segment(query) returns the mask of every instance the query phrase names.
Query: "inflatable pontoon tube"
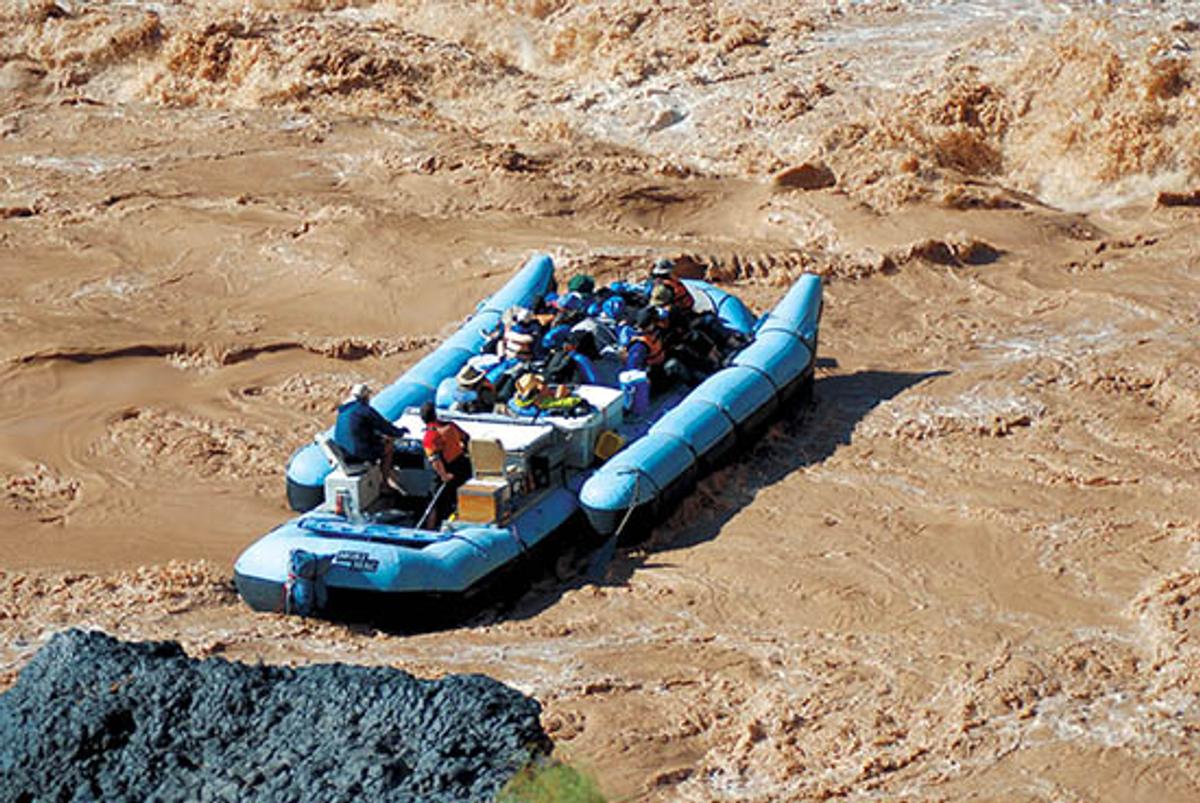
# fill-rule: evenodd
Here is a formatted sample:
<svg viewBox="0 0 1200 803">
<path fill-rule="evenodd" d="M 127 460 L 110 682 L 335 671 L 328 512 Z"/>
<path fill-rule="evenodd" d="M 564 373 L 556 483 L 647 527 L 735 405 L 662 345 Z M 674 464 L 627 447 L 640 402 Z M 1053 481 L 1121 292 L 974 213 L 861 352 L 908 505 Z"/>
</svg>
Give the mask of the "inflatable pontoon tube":
<svg viewBox="0 0 1200 803">
<path fill-rule="evenodd" d="M 726 413 L 719 407 L 710 403 L 689 397 L 665 415 L 651 427 L 650 432 L 666 434 L 686 442 L 705 466 L 710 467 L 719 461 L 735 443 L 736 437 L 734 426 Z"/>
<path fill-rule="evenodd" d="M 636 508 L 656 501 L 672 485 L 687 478 L 695 470 L 696 460 L 691 448 L 678 438 L 662 433 L 648 433 L 616 456 L 583 484 L 578 498 L 594 530 L 604 535 L 612 535 L 626 516 Z"/>
<path fill-rule="evenodd" d="M 702 383 L 687 398 L 708 402 L 721 408 L 737 427 L 748 427 L 761 416 L 767 416 L 776 409 L 776 387 L 759 369 L 736 365 L 717 372 Z"/>
<path fill-rule="evenodd" d="M 822 286 L 819 276 L 807 274 L 799 279 L 784 297 L 759 325 L 758 332 L 762 333 L 779 330 L 798 335 L 812 347 L 817 334 L 822 302 Z"/>
<path fill-rule="evenodd" d="M 802 377 L 809 368 L 812 361 L 812 355 L 808 346 L 797 336 L 777 329 L 758 334 L 754 341 L 736 356 L 733 361 L 734 365 L 754 368 L 766 374 L 780 393 L 785 394 L 792 384 Z"/>
<path fill-rule="evenodd" d="M 703 281 L 684 279 L 683 283 L 691 293 L 696 302 L 695 307 L 696 312 L 714 311 L 727 327 L 743 334 L 751 334 L 757 321 L 753 315 L 740 298 Z"/>
</svg>

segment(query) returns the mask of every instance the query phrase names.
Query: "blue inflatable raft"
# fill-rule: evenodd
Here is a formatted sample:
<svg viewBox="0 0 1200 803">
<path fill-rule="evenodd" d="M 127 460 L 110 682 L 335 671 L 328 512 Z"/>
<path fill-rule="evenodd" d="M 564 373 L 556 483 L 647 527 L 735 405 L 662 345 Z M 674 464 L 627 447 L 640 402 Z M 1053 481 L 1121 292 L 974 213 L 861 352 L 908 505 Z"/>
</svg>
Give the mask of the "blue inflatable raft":
<svg viewBox="0 0 1200 803">
<path fill-rule="evenodd" d="M 719 465 L 737 446 L 757 437 L 770 417 L 811 397 L 821 302 L 821 281 L 805 274 L 772 311 L 757 320 L 738 298 L 705 282 L 684 280 L 697 313 L 711 312 L 746 346 L 696 387 L 679 387 L 654 398 L 647 408 L 632 413 L 622 389 L 597 385 L 574 386 L 571 392 L 586 402 L 578 415 L 517 417 L 497 413 L 439 409 L 440 418 L 452 420 L 468 432 L 475 477 L 458 491 L 458 516 L 435 530 L 421 529 L 438 483 L 416 439 L 399 441 L 390 491 L 377 465 L 348 465 L 325 431 L 293 456 L 287 470 L 288 499 L 300 515 L 259 538 L 235 562 L 235 580 L 241 596 L 256 610 L 339 615 L 342 610 L 375 614 L 400 611 L 385 599 L 466 599 L 499 578 L 559 533 L 616 537 L 643 530 L 689 490 L 695 479 Z M 479 354 L 489 332 L 511 305 L 532 306 L 555 286 L 551 259 L 537 255 L 500 291 L 483 302 L 460 330 L 371 401 L 382 414 L 416 434 L 423 430 L 416 407 L 437 397 L 437 387 Z"/>
</svg>

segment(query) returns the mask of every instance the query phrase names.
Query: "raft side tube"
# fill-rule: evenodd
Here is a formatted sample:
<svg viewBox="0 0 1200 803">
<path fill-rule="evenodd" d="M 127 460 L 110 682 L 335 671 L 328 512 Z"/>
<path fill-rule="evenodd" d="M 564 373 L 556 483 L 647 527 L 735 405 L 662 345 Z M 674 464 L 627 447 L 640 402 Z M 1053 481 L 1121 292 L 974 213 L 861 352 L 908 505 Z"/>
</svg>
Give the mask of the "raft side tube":
<svg viewBox="0 0 1200 803">
<path fill-rule="evenodd" d="M 665 487 L 655 492 L 654 497 L 632 507 L 605 509 L 585 506 L 584 512 L 592 529 L 602 537 L 609 537 L 619 532 L 621 543 L 635 543 L 645 538 L 653 528 L 654 524 L 670 513 L 672 509 L 694 489 L 700 470 L 698 465 L 692 470 L 686 471 Z"/>
<path fill-rule="evenodd" d="M 547 254 L 538 254 L 528 259 L 521 271 L 500 289 L 477 307 L 477 314 L 489 311 L 500 315 L 511 306 L 531 306 L 537 298 L 545 295 L 550 289 L 553 283 L 553 262 Z"/>
<path fill-rule="evenodd" d="M 735 365 L 717 372 L 698 386 L 688 397 L 707 402 L 721 408 L 738 428 L 749 425 L 751 417 L 756 418 L 761 414 L 769 415 L 776 407 L 776 388 L 762 372 L 753 368 Z"/>
<path fill-rule="evenodd" d="M 747 335 L 752 333 L 757 320 L 741 299 L 705 281 L 684 279 L 683 284 L 694 297 L 701 296 L 704 300 L 699 306 L 701 311 L 711 308 L 728 328 Z"/>
<path fill-rule="evenodd" d="M 434 389 L 443 378 L 455 375 L 477 351 L 468 349 L 457 345 L 443 344 L 436 352 L 428 356 L 409 369 L 395 385 L 403 382 L 422 384 Z M 393 415 L 391 409 L 383 409 L 382 403 L 376 404 L 373 398 L 372 405 L 389 419 L 397 417 L 403 410 L 398 411 Z"/>
<path fill-rule="evenodd" d="M 672 484 L 686 480 L 696 472 L 696 457 L 691 447 L 683 440 L 673 435 L 652 431 L 621 451 L 584 483 L 580 491 L 579 500 L 594 528 L 603 535 L 611 535 L 626 512 L 647 503 L 652 503 Z"/>
<path fill-rule="evenodd" d="M 812 355 L 808 347 L 797 335 L 779 330 L 771 330 L 758 335 L 752 343 L 735 356 L 733 365 L 750 367 L 761 371 L 767 375 L 775 386 L 780 391 L 801 377 L 812 361 Z"/>
<path fill-rule="evenodd" d="M 239 587 L 245 586 L 257 602 L 242 594 L 255 609 L 275 609 L 277 601 L 265 590 L 271 587 L 281 589 L 286 581 L 290 552 L 298 548 L 320 556 L 334 558 L 334 563 L 320 581 L 329 589 L 350 589 L 383 593 L 404 592 L 455 593 L 463 591 L 496 568 L 514 559 L 521 551 L 521 545 L 504 529 L 473 528 L 440 537 L 422 546 L 403 546 L 393 542 L 362 540 L 309 533 L 290 522 L 255 544 L 240 557 L 235 565 L 235 574 Z"/>
<path fill-rule="evenodd" d="M 445 377 L 439 384 L 436 391 L 435 400 L 435 404 L 438 409 L 443 410 L 449 409 L 454 402 L 454 397 L 458 387 L 458 382 L 456 377 Z"/>
<path fill-rule="evenodd" d="M 719 406 L 689 396 L 652 426 L 649 432 L 666 434 L 687 442 L 703 465 L 708 468 L 719 462 L 736 444 L 736 435 L 733 423 Z"/>
<path fill-rule="evenodd" d="M 294 480 L 289 475 L 285 479 L 287 501 L 290 509 L 297 512 L 306 512 L 320 505 L 324 500 L 324 493 L 323 486 L 318 486 L 303 484 Z"/>
<path fill-rule="evenodd" d="M 448 531 L 429 531 L 364 522 L 356 523 L 325 513 L 299 517 L 277 527 L 243 552 L 233 567 L 240 594 L 257 610 L 281 610 L 283 587 L 288 578 L 291 550 L 299 549 L 336 559 L 322 579 L 326 588 L 384 593 L 461 594 L 547 538 L 578 511 L 576 497 L 566 488 L 555 488 L 518 513 L 506 526 L 457 526 Z"/>
<path fill-rule="evenodd" d="M 324 500 L 324 478 L 330 471 L 328 460 L 315 442 L 310 442 L 297 449 L 290 458 L 286 472 L 287 498 L 291 509 L 298 512 L 306 512 L 320 505 Z"/>
<path fill-rule="evenodd" d="M 485 310 L 475 315 L 464 325 L 442 343 L 443 348 L 452 348 L 465 349 L 474 354 L 479 352 L 487 339 L 486 333 L 495 330 L 501 321 L 501 314 L 490 310 Z"/>
<path fill-rule="evenodd" d="M 816 341 L 822 305 L 822 286 L 820 278 L 813 274 L 805 274 L 796 282 L 785 296 L 764 319 L 758 330 L 760 334 L 779 330 L 799 335 L 812 347 Z"/>
<path fill-rule="evenodd" d="M 411 379 L 407 377 L 391 385 L 372 398 L 371 403 L 384 417 L 391 421 L 396 420 L 408 407 L 419 406 L 425 401 L 434 398 L 434 388 L 427 383 Z"/>
<path fill-rule="evenodd" d="M 418 561 L 406 561 L 397 567 L 394 581 L 387 583 L 387 591 L 460 593 L 472 586 L 495 569 L 516 559 L 522 550 L 518 541 L 504 528 L 481 527 L 455 531 L 451 536 L 422 550 Z M 340 582 L 330 581 L 332 585 L 343 587 L 356 587 L 352 581 Z"/>
</svg>

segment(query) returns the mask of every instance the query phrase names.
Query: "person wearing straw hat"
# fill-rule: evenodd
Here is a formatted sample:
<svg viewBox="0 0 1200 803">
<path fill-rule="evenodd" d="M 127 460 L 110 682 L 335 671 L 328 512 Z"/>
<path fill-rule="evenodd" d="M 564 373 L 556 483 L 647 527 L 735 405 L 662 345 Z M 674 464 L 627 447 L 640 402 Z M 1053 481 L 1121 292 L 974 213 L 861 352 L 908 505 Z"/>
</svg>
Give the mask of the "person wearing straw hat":
<svg viewBox="0 0 1200 803">
<path fill-rule="evenodd" d="M 453 396 L 453 408 L 468 413 L 479 412 L 492 412 L 495 406 L 496 396 L 495 390 L 488 378 L 487 371 L 468 362 L 456 376 L 456 386 Z"/>
</svg>

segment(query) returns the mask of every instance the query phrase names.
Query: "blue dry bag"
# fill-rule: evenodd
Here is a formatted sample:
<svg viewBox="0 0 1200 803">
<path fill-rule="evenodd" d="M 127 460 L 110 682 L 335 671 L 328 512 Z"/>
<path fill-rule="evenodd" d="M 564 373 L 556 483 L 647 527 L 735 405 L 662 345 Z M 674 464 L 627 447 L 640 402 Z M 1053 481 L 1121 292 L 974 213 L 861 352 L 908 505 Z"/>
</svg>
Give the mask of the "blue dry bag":
<svg viewBox="0 0 1200 803">
<path fill-rule="evenodd" d="M 332 564 L 332 556 L 320 556 L 302 549 L 292 549 L 289 554 L 289 571 L 285 591 L 285 612 L 308 616 L 325 608 L 327 593 L 323 580 L 324 576 L 329 570 Z"/>
</svg>

